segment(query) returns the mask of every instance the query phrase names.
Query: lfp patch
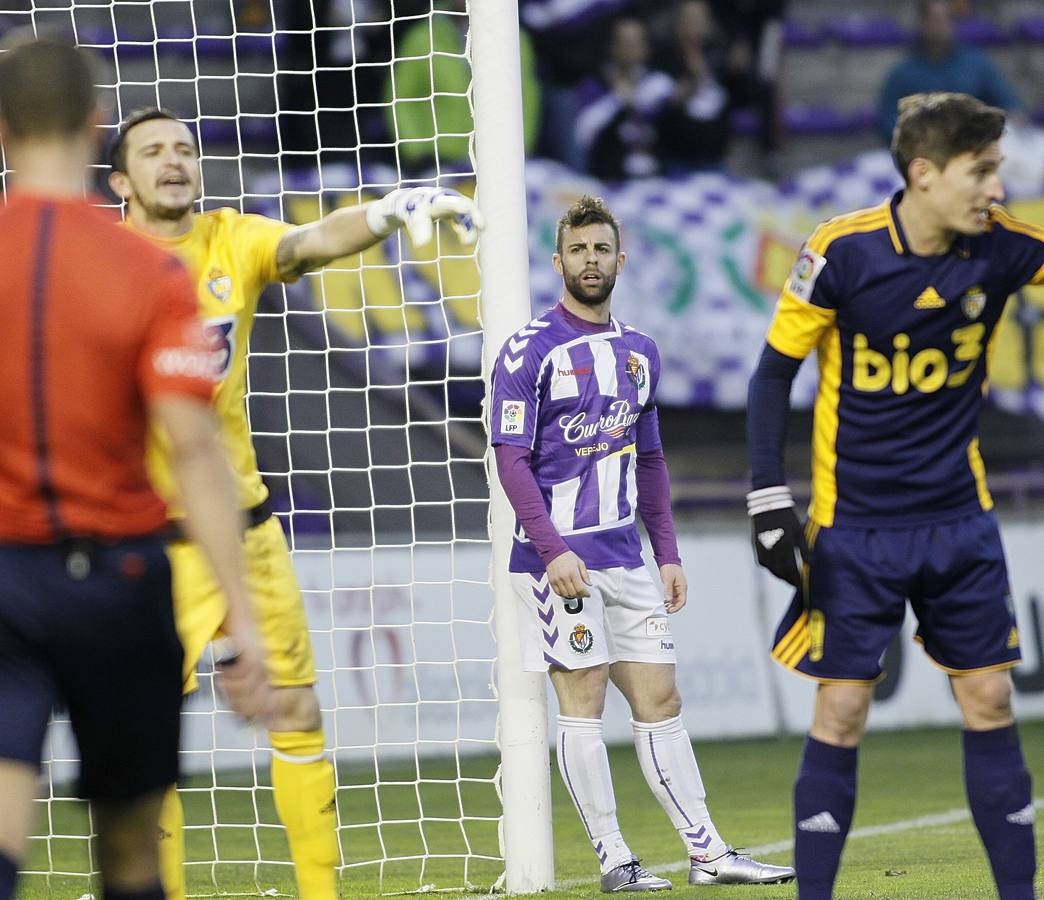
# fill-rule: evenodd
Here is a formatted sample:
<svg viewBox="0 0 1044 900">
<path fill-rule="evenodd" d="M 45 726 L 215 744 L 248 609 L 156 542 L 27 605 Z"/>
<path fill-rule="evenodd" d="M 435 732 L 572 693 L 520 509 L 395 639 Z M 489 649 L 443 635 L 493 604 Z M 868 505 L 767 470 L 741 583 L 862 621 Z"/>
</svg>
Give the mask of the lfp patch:
<svg viewBox="0 0 1044 900">
<path fill-rule="evenodd" d="M 802 301 L 809 302 L 819 275 L 826 263 L 826 258 L 812 251 L 807 246 L 802 248 L 788 279 L 787 289 Z"/>
<path fill-rule="evenodd" d="M 522 401 L 505 400 L 502 404 L 500 434 L 521 434 L 524 430 L 526 403 Z"/>
</svg>

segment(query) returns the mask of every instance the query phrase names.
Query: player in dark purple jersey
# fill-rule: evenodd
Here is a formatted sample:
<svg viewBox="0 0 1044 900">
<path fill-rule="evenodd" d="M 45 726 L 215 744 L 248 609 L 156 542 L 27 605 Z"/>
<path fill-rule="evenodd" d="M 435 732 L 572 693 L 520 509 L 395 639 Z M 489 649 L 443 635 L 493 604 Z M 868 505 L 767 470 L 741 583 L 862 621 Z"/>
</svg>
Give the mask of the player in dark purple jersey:
<svg viewBox="0 0 1044 900">
<path fill-rule="evenodd" d="M 675 682 L 675 651 L 668 616 L 685 606 L 687 588 L 678 553 L 654 399 L 661 371 L 657 349 L 650 337 L 610 317 L 610 298 L 623 261 L 617 221 L 600 200 L 584 196 L 560 219 L 553 264 L 565 281 L 562 301 L 507 340 L 494 368 L 491 419 L 499 475 L 518 520 L 509 569 L 518 596 L 523 663 L 527 671 L 548 671 L 559 701 L 557 752 L 560 771 L 601 864 L 603 891 L 669 889 L 672 883 L 645 870 L 620 833 L 601 720 L 608 681 L 612 681 L 630 703 L 638 758 L 649 786 L 677 829 L 691 860 L 689 880 L 692 884 L 777 883 L 793 879 L 794 869 L 760 863 L 736 853 L 719 835 L 707 811 L 705 791 L 689 738 L 681 722 L 681 700 Z M 657 587 L 644 565 L 635 513 L 646 525 L 663 585 Z"/>
<path fill-rule="evenodd" d="M 1004 113 L 963 94 L 924 94 L 903 98 L 891 148 L 907 187 L 880 206 L 830 220 L 813 231 L 784 287 L 750 391 L 747 418 L 753 489 L 747 498 L 758 562 L 799 589 L 778 630 L 773 655 L 779 662 L 819 682 L 813 721 L 794 792 L 796 863 L 800 900 L 829 899 L 854 808 L 857 754 L 883 653 L 902 624 L 908 599 L 918 619 L 918 639 L 935 664 L 947 672 L 964 720 L 965 783 L 972 815 L 989 857 L 1001 900 L 1032 900 L 1035 859 L 1031 787 L 1012 713 L 1009 669 L 1021 659 L 1004 558 L 978 444 L 978 418 L 987 377 L 987 349 L 1008 297 L 1023 285 L 1044 283 L 1044 230 L 1018 221 L 997 205 L 1005 196 L 998 173 Z M 813 493 L 806 530 L 799 522 L 783 470 L 783 442 L 791 384 L 801 361 L 815 348 L 820 371 L 813 435 Z"/>
</svg>

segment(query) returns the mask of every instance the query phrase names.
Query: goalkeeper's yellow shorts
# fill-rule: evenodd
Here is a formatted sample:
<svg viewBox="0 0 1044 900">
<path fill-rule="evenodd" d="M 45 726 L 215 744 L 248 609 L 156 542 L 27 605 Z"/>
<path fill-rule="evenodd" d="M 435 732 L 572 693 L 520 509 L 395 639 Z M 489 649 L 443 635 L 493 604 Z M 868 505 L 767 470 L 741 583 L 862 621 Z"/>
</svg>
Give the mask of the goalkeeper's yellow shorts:
<svg viewBox="0 0 1044 900">
<path fill-rule="evenodd" d="M 266 521 L 245 530 L 243 550 L 247 589 L 252 600 L 259 630 L 266 652 L 271 683 L 279 688 L 315 684 L 315 666 L 303 601 L 283 531 L 277 519 L 271 515 Z M 227 608 L 225 598 L 200 547 L 191 541 L 180 540 L 169 544 L 168 551 L 172 572 L 175 622 L 184 650 L 184 672 L 185 694 L 197 689 L 195 670 L 207 643 L 220 635 Z"/>
</svg>

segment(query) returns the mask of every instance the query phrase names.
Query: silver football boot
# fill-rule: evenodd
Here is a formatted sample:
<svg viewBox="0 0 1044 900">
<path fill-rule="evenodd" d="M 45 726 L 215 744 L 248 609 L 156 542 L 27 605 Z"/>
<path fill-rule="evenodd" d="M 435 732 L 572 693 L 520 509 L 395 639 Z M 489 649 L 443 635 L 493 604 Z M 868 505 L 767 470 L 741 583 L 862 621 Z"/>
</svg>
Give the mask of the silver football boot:
<svg viewBox="0 0 1044 900">
<path fill-rule="evenodd" d="M 638 857 L 632 856 L 631 860 L 616 867 L 601 876 L 600 887 L 603 893 L 631 891 L 648 891 L 671 890 L 673 886 L 670 881 L 657 876 L 642 867 Z"/>
<path fill-rule="evenodd" d="M 691 859 L 689 878 L 689 885 L 752 884 L 773 884 L 790 882 L 797 876 L 794 868 L 787 866 L 778 866 L 756 861 L 749 857 L 741 855 L 730 846 L 722 856 L 709 860 Z"/>
</svg>

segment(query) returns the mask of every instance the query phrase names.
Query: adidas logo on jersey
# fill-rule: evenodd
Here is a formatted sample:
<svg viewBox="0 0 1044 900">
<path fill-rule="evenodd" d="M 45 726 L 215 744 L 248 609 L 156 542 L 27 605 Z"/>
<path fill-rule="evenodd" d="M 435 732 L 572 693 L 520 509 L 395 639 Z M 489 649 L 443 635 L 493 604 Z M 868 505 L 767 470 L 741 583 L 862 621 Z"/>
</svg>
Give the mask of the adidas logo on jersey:
<svg viewBox="0 0 1044 900">
<path fill-rule="evenodd" d="M 1006 816 L 1006 822 L 1017 825 L 1032 826 L 1035 821 L 1035 810 L 1032 804 L 1029 804 L 1022 809 Z"/>
<path fill-rule="evenodd" d="M 914 305 L 915 309 L 936 309 L 945 307 L 946 303 L 945 299 L 937 292 L 935 288 L 930 286 L 923 291 L 915 300 Z"/>
<path fill-rule="evenodd" d="M 841 829 L 831 813 L 826 810 L 820 813 L 799 822 L 797 826 L 799 830 L 817 833 L 840 833 Z"/>
<path fill-rule="evenodd" d="M 782 527 L 758 533 L 757 538 L 759 542 L 766 550 L 771 550 L 777 544 L 784 534 Z"/>
</svg>

